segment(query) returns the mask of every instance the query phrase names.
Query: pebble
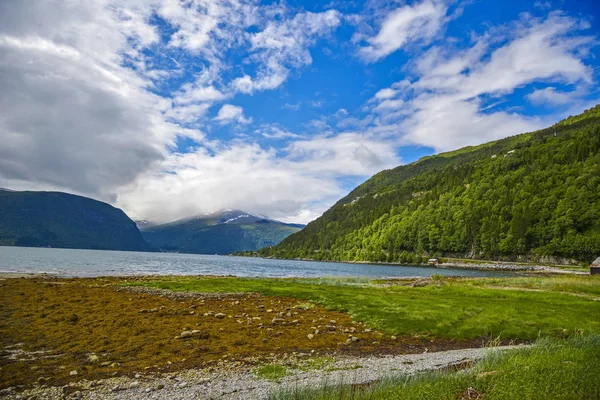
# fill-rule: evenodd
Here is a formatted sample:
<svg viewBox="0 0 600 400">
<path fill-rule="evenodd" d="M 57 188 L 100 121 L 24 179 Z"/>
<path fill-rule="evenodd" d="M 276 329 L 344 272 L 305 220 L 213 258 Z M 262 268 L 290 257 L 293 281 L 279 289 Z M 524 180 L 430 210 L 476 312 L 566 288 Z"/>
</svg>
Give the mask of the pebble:
<svg viewBox="0 0 600 400">
<path fill-rule="evenodd" d="M 216 315 L 215 313 L 215 318 L 219 319 L 223 319 L 227 316 L 223 313 L 217 313 Z"/>
<path fill-rule="evenodd" d="M 78 372 L 76 370 L 72 370 L 72 372 L 71 370 L 69 374 L 70 376 L 74 376 L 78 375 Z"/>
<path fill-rule="evenodd" d="M 193 335 L 192 331 L 184 331 L 180 334 L 179 338 L 182 339 L 192 337 Z"/>
<path fill-rule="evenodd" d="M 88 356 L 88 362 L 92 364 L 97 364 L 100 360 L 100 359 L 96 354 L 92 354 Z"/>
</svg>

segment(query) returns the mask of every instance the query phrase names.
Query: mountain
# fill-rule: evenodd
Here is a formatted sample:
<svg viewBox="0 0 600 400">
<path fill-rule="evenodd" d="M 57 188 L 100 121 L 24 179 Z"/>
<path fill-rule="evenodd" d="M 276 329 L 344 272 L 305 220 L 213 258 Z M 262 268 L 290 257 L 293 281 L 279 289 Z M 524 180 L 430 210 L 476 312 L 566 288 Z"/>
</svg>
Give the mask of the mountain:
<svg viewBox="0 0 600 400">
<path fill-rule="evenodd" d="M 303 225 L 287 224 L 237 210 L 224 210 L 219 212 L 180 220 L 162 225 L 145 227 L 147 226 L 141 225 L 142 234 L 146 241 L 164 251 L 207 254 L 228 254 L 241 251 L 252 251 L 268 246 L 276 245 L 287 236 L 302 229 Z"/>
<path fill-rule="evenodd" d="M 0 190 L 0 245 L 19 246 L 114 250 L 146 251 L 152 249 L 144 240 L 134 222 L 121 210 L 102 202 L 79 196 L 60 192 L 45 192 Z"/>
<path fill-rule="evenodd" d="M 600 104 L 578 116 L 571 117 L 549 128 L 451 152 L 423 158 L 411 164 L 380 172 L 361 185 L 301 231 L 287 238 L 275 248 L 261 250 L 259 255 L 286 258 L 303 258 L 323 260 L 383 261 L 404 263 L 421 262 L 424 257 L 452 256 L 485 259 L 523 259 L 564 258 L 590 262 L 600 254 Z"/>
</svg>

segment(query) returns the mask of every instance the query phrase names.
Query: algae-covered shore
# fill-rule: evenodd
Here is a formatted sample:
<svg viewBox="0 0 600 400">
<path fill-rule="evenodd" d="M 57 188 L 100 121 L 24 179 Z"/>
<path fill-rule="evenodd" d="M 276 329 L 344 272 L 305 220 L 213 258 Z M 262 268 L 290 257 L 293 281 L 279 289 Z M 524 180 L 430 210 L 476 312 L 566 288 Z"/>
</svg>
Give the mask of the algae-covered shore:
<svg viewBox="0 0 600 400">
<path fill-rule="evenodd" d="M 346 365 L 361 365 L 361 360 L 400 357 L 404 354 L 430 354 L 442 351 L 482 347 L 491 344 L 511 344 L 532 343 L 541 338 L 560 339 L 600 333 L 600 279 L 590 276 L 535 276 L 502 278 L 450 278 L 371 280 L 358 278 L 270 279 L 222 277 L 109 277 L 89 279 L 61 279 L 45 276 L 1 278 L 0 287 L 0 395 L 15 396 L 24 393 L 54 393 L 90 397 L 104 392 L 127 397 L 123 389 L 138 390 L 138 385 L 157 395 L 169 376 L 176 385 L 186 373 L 191 386 L 195 380 L 208 379 L 226 388 L 226 381 L 255 376 L 257 380 L 279 379 L 312 369 L 327 368 L 333 373 L 344 359 Z M 426 369 L 442 368 L 444 364 L 426 363 Z"/>
</svg>

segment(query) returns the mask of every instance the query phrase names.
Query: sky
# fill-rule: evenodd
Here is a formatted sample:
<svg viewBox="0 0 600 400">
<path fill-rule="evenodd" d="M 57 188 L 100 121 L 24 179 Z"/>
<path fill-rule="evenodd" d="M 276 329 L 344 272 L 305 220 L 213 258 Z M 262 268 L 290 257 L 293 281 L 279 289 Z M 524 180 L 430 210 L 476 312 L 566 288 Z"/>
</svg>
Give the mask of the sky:
<svg viewBox="0 0 600 400">
<path fill-rule="evenodd" d="M 160 223 L 231 207 L 289 222 L 308 223 L 373 174 L 426 156 L 546 127 L 569 115 L 577 114 L 600 102 L 600 4 L 595 0 L 548 1 L 484 0 L 358 1 L 150 0 L 2 0 L 0 4 L 0 187 L 16 190 L 57 190 L 88 196 L 122 208 L 130 217 Z"/>
</svg>

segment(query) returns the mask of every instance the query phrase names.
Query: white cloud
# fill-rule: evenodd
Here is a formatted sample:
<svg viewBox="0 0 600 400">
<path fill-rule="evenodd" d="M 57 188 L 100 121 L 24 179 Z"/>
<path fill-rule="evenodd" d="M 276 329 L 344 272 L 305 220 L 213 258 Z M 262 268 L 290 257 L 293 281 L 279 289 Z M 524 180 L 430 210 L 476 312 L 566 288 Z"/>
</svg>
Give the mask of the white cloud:
<svg viewBox="0 0 600 400">
<path fill-rule="evenodd" d="M 392 91 L 380 92 L 384 94 L 371 99 L 369 107 L 380 115 L 378 122 L 383 126 L 389 125 L 402 133 L 401 142 L 429 146 L 441 151 L 455 149 L 541 128 L 551 122 L 540 118 L 520 115 L 516 112 L 495 111 L 493 105 L 505 95 L 533 82 L 555 82 L 573 84 L 588 84 L 591 80 L 591 70 L 582 62 L 580 52 L 593 44 L 593 38 L 577 34 L 586 24 L 558 13 L 553 13 L 543 20 L 526 17 L 510 30 L 511 36 L 503 39 L 497 36 L 485 35 L 479 38 L 472 47 L 458 52 L 451 52 L 440 46 L 433 47 L 414 63 L 419 78 L 412 83 L 404 81 L 395 86 L 402 87 L 401 98 L 392 100 L 386 98 Z M 564 96 L 554 92 L 546 91 L 530 95 L 531 101 L 552 98 L 557 101 L 565 101 Z M 503 40 L 502 44 L 490 52 L 491 45 Z"/>
<path fill-rule="evenodd" d="M 79 193 L 111 202 L 116 198 L 144 199 L 129 191 L 153 179 L 164 183 L 163 189 L 189 175 L 195 167 L 211 166 L 212 171 L 223 171 L 215 164 L 222 162 L 225 170 L 238 160 L 229 156 L 239 150 L 248 157 L 246 167 L 257 161 L 256 188 L 239 191 L 239 199 L 249 195 L 248 204 L 258 204 L 251 198 L 260 194 L 259 175 L 269 176 L 266 166 L 277 168 L 277 158 L 273 153 L 250 144 L 227 146 L 216 141 L 208 142 L 203 132 L 211 124 L 248 124 L 253 120 L 238 106 L 223 104 L 214 119 L 206 118 L 209 108 L 232 97 L 239 91 L 248 93 L 280 87 L 292 70 L 312 63 L 309 47 L 340 24 L 340 14 L 334 10 L 318 13 L 295 13 L 284 5 L 260 6 L 253 0 L 230 0 L 219 2 L 208 0 L 117 0 L 25 2 L 11 0 L 0 3 L 0 91 L 12 101 L 0 103 L 0 185 L 20 189 L 54 189 Z M 312 213 L 300 194 L 284 190 L 272 200 L 291 215 Z M 156 198 L 171 200 L 152 210 L 128 201 L 128 211 L 138 215 L 144 212 L 161 213 L 176 200 L 167 192 L 160 192 Z M 280 185 L 306 189 L 313 178 L 289 171 Z M 188 156 L 170 153 L 176 146 L 178 136 L 193 139 L 195 152 Z M 247 52 L 248 75 L 231 67 L 231 52 L 238 58 L 240 49 Z M 240 176 L 220 182 L 218 173 L 211 178 L 218 194 L 230 189 L 229 183 L 241 178 L 243 170 L 234 168 Z M 164 38 L 152 24 L 156 15 L 172 28 L 171 37 Z M 319 194 L 308 195 L 311 204 L 318 204 L 330 191 L 320 189 Z M 300 138 L 284 130 L 264 132 L 273 137 Z M 326 184 L 339 194 L 335 181 Z M 181 174 L 178 178 L 166 172 L 165 168 Z M 279 187 L 276 179 L 267 185 Z M 246 32 L 251 25 L 254 33 Z"/>
<path fill-rule="evenodd" d="M 333 137 L 322 137 L 292 142 L 282 155 L 273 149 L 264 149 L 255 144 L 234 141 L 228 145 L 220 144 L 209 151 L 202 147 L 191 153 L 170 155 L 154 169 L 148 171 L 134 182 L 120 191 L 117 204 L 127 210 L 135 217 L 152 218 L 157 221 L 164 222 L 222 208 L 239 208 L 292 222 L 306 223 L 318 216 L 345 193 L 336 180 L 342 176 L 366 176 L 400 163 L 393 149 L 389 144 L 354 133 L 349 133 Z"/>
<path fill-rule="evenodd" d="M 239 208 L 249 211 L 268 215 L 274 218 L 295 216 L 314 217 L 314 213 L 306 207 L 310 204 L 324 202 L 328 204 L 338 198 L 343 192 L 334 180 L 306 173 L 300 168 L 291 168 L 280 162 L 274 151 L 265 150 L 256 145 L 239 143 L 224 148 L 212 155 L 203 148 L 193 153 L 171 155 L 163 162 L 160 169 L 145 174 L 120 193 L 117 204 L 126 209 L 131 210 L 134 216 L 156 216 L 159 221 L 164 222 L 204 212 L 214 211 L 223 208 Z M 293 222 L 308 222 L 308 220 L 296 220 Z M 167 174 L 159 171 L 168 170 Z"/>
<path fill-rule="evenodd" d="M 226 124 L 234 122 L 241 124 L 247 124 L 251 122 L 252 118 L 245 118 L 243 114 L 243 109 L 242 107 L 229 104 L 224 104 L 220 109 L 215 119 L 215 120 L 221 124 Z"/>
<path fill-rule="evenodd" d="M 302 137 L 297 134 L 288 131 L 279 127 L 272 125 L 264 125 L 259 129 L 254 132 L 260 134 L 264 137 L 268 139 L 297 139 Z"/>
<path fill-rule="evenodd" d="M 359 53 L 365 60 L 373 62 L 378 60 L 398 50 L 411 42 L 418 41 L 422 41 L 426 43 L 436 36 L 446 22 L 447 5 L 441 1 L 436 1 L 426 0 L 420 3 L 412 5 L 405 5 L 388 14 L 381 24 L 379 31 L 375 36 L 366 38 L 367 45 L 360 48 Z"/>
<path fill-rule="evenodd" d="M 298 68 L 312 64 L 312 58 L 308 49 L 318 38 L 326 36 L 336 28 L 341 22 L 340 14 L 335 10 L 329 10 L 321 13 L 304 12 L 297 14 L 294 18 L 279 20 L 270 20 L 262 31 L 250 35 L 251 50 L 250 60 L 258 62 L 260 66 L 254 78 L 247 74 L 237 78 L 232 83 L 232 87 L 240 92 L 249 94 L 258 91 L 277 88 L 288 78 L 291 67 Z"/>
<path fill-rule="evenodd" d="M 122 65 L 125 59 L 133 62 L 139 59 L 139 47 L 156 43 L 155 29 L 143 23 L 145 14 L 134 14 L 135 3 L 123 2 L 120 7 L 106 8 L 96 3 L 86 2 L 77 8 L 61 2 L 44 2 L 26 3 L 9 1 L 0 3 L 0 90 L 9 101 L 0 102 L 0 185 L 19 187 L 52 186 L 110 200 L 116 187 L 131 181 L 140 173 L 162 159 L 166 153 L 165 147 L 171 144 L 179 132 L 177 127 L 165 122 L 161 112 L 167 109 L 169 102 L 144 90 L 151 83 Z"/>
<path fill-rule="evenodd" d="M 579 98 L 581 93 L 576 91 L 570 92 L 563 92 L 558 90 L 554 87 L 546 87 L 548 88 L 534 90 L 533 92 L 527 95 L 527 99 L 531 102 L 535 104 L 539 104 L 560 105 L 570 104 L 578 100 L 578 96 Z"/>
<path fill-rule="evenodd" d="M 334 136 L 317 137 L 307 140 L 300 140 L 290 143 L 286 149 L 290 162 L 286 165 L 322 175 L 341 176 L 367 176 L 386 168 L 398 165 L 400 161 L 397 157 L 394 146 L 387 142 L 374 138 L 370 138 L 358 133 L 347 132 Z"/>
<path fill-rule="evenodd" d="M 194 102 L 211 102 L 220 101 L 226 99 L 227 95 L 218 90 L 212 85 L 208 86 L 196 86 L 192 84 L 184 84 L 180 93 L 176 98 L 175 101 L 180 104 L 188 104 Z"/>
<path fill-rule="evenodd" d="M 397 91 L 391 88 L 383 88 L 376 93 L 373 100 L 381 100 L 390 99 L 396 96 L 397 95 Z"/>
</svg>

